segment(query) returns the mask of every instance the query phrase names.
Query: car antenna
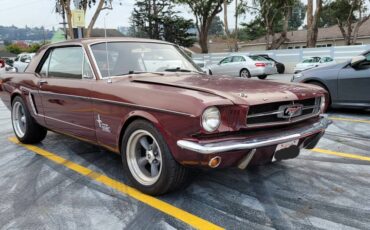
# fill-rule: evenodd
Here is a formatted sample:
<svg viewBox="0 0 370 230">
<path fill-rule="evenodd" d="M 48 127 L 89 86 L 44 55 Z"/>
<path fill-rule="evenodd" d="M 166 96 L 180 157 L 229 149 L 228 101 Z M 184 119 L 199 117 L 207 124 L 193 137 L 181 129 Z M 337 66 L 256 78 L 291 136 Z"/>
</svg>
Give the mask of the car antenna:
<svg viewBox="0 0 370 230">
<path fill-rule="evenodd" d="M 108 44 L 107 39 L 106 22 L 106 17 L 109 13 L 108 11 L 105 15 L 104 20 L 104 31 L 105 45 L 106 57 L 108 73 L 108 78 L 107 82 L 110 83 L 112 83 L 112 78 L 110 72 L 110 66 L 108 52 Z"/>
</svg>

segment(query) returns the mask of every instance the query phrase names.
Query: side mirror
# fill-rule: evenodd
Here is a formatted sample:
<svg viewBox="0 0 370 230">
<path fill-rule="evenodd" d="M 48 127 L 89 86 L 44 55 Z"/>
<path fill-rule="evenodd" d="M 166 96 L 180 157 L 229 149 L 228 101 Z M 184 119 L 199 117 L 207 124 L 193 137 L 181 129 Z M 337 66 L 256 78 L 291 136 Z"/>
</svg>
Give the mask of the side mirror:
<svg viewBox="0 0 370 230">
<path fill-rule="evenodd" d="M 351 66 L 355 66 L 362 62 L 366 60 L 366 57 L 362 55 L 358 56 L 352 57 L 351 61 L 350 65 L 351 63 Z"/>
</svg>

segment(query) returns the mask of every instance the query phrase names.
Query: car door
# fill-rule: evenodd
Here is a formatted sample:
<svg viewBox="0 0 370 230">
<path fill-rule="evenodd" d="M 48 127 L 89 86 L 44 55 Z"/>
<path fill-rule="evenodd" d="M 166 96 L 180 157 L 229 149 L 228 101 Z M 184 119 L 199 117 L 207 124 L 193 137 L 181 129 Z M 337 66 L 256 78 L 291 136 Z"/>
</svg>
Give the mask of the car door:
<svg viewBox="0 0 370 230">
<path fill-rule="evenodd" d="M 369 91 L 370 87 L 370 54 L 367 53 L 366 60 L 361 63 L 355 67 L 349 65 L 343 69 L 339 72 L 338 81 L 338 96 L 341 103 L 354 103 L 365 104 L 370 105 L 370 95 Z"/>
<path fill-rule="evenodd" d="M 239 77 L 240 73 L 241 70 L 246 68 L 246 59 L 242 56 L 233 56 L 232 61 L 232 63 L 230 71 L 230 75 L 235 77 Z"/>
<path fill-rule="evenodd" d="M 229 75 L 231 73 L 232 69 L 232 57 L 226 57 L 220 61 L 218 65 L 217 64 L 213 70 L 212 68 L 212 73 L 214 74 Z"/>
<path fill-rule="evenodd" d="M 40 70 L 39 91 L 41 98 L 46 124 L 48 128 L 89 141 L 96 141 L 95 126 L 91 98 L 91 90 L 94 79 L 89 62 L 81 46 L 69 46 L 67 47 L 61 47 L 51 48 L 47 53 L 47 58 L 42 58 L 45 60 Z"/>
</svg>

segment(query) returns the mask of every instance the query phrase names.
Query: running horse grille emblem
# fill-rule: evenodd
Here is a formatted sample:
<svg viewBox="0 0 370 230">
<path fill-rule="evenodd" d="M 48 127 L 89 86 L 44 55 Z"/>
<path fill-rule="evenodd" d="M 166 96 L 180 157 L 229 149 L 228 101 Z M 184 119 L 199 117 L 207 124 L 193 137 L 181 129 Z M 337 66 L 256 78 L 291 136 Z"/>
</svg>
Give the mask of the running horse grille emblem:
<svg viewBox="0 0 370 230">
<path fill-rule="evenodd" d="M 284 105 L 279 107 L 279 111 L 278 118 L 282 118 L 289 119 L 302 115 L 302 113 L 303 105 L 299 104 L 292 104 L 290 105 Z"/>
</svg>

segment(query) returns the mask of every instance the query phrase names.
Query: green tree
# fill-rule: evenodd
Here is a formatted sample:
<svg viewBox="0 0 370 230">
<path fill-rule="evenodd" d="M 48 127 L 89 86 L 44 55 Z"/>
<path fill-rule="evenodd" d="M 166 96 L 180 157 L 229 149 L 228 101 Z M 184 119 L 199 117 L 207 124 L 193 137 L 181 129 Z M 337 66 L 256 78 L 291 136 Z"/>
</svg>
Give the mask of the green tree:
<svg viewBox="0 0 370 230">
<path fill-rule="evenodd" d="M 170 0 L 137 0 L 132 14 L 131 19 L 130 36 L 143 37 L 154 39 L 162 39 L 183 46 L 188 47 L 194 44 L 193 34 L 188 33 L 189 29 L 193 27 L 193 23 L 192 20 L 187 20 L 175 14 L 179 13 L 174 11 L 174 6 Z"/>
<path fill-rule="evenodd" d="M 366 6 L 369 1 L 363 0 L 338 0 L 332 1 L 330 0 L 325 2 L 323 9 L 322 15 L 320 19 L 320 26 L 329 26 L 337 24 L 347 45 L 355 44 L 356 43 L 359 30 L 363 23 L 370 18 L 370 13 L 367 12 L 368 10 Z"/>
<path fill-rule="evenodd" d="M 284 1 L 278 0 L 253 0 L 252 4 L 248 1 L 242 3 L 240 7 L 240 12 L 245 14 L 246 13 L 250 13 L 256 17 L 260 21 L 261 25 L 265 28 L 265 35 L 266 49 L 278 49 L 287 39 L 287 32 L 290 26 L 289 23 L 292 17 L 293 9 L 299 0 L 288 0 Z M 279 33 L 278 37 L 275 33 Z M 253 23 L 257 23 L 257 21 Z"/>
<path fill-rule="evenodd" d="M 219 16 L 215 16 L 210 26 L 208 34 L 211 35 L 223 35 L 224 33 L 224 25 Z"/>
<path fill-rule="evenodd" d="M 175 2 L 187 5 L 191 10 L 196 19 L 195 23 L 198 31 L 199 37 L 199 44 L 203 53 L 208 53 L 208 32 L 211 26 L 213 19 L 216 15 L 222 11 L 222 6 L 225 0 L 174 0 Z"/>
</svg>

